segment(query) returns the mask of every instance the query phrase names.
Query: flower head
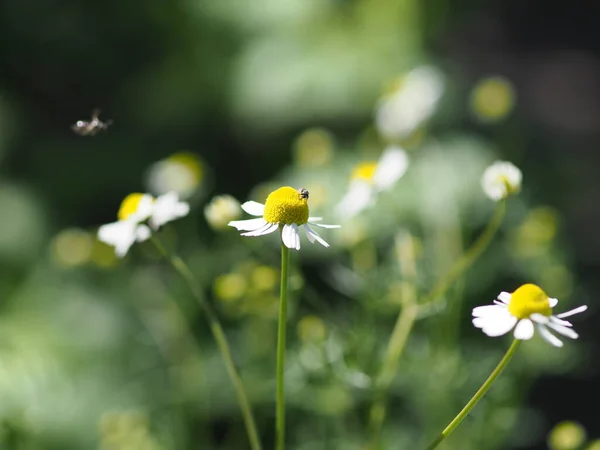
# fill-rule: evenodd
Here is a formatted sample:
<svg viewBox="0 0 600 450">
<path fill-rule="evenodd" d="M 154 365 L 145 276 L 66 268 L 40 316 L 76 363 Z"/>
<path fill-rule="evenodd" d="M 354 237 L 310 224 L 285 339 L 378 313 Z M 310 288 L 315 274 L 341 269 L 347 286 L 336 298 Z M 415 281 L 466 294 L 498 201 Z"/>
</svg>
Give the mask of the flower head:
<svg viewBox="0 0 600 450">
<path fill-rule="evenodd" d="M 213 198 L 209 204 L 204 208 L 204 214 L 207 221 L 210 226 L 215 229 L 220 229 L 226 227 L 230 221 L 237 219 L 240 217 L 242 211 L 239 202 L 233 197 L 229 195 L 221 195 Z"/>
<path fill-rule="evenodd" d="M 252 201 L 242 204 L 242 209 L 249 214 L 262 217 L 254 219 L 235 221 L 231 221 L 228 225 L 245 232 L 242 236 L 260 236 L 272 233 L 280 229 L 283 243 L 287 248 L 300 250 L 299 226 L 304 227 L 306 235 L 311 243 L 318 242 L 325 247 L 330 247 L 311 226 L 326 228 L 339 228 L 339 225 L 327 225 L 316 223 L 323 219 L 319 217 L 310 217 L 308 204 L 309 192 L 305 189 L 297 190 L 286 185 L 274 191 L 269 194 L 265 204 Z"/>
<path fill-rule="evenodd" d="M 373 202 L 377 193 L 388 190 L 403 176 L 408 168 L 409 162 L 408 156 L 405 150 L 398 146 L 392 145 L 385 149 L 378 161 L 370 161 L 359 163 L 353 170 L 348 191 L 337 206 L 338 211 L 341 216 L 348 218 L 354 216 L 367 207 Z"/>
<path fill-rule="evenodd" d="M 179 152 L 153 164 L 149 169 L 147 173 L 146 181 L 149 191 L 155 195 L 162 195 L 174 191 L 178 193 L 180 198 L 187 199 L 191 197 L 201 185 L 205 176 L 205 168 L 201 160 L 196 154 L 189 152 Z"/>
<path fill-rule="evenodd" d="M 506 334 L 514 328 L 514 338 L 522 340 L 529 340 L 533 335 L 536 328 L 543 338 L 553 345 L 559 347 L 563 345 L 562 341 L 552 334 L 550 330 L 572 339 L 578 339 L 578 334 L 573 331 L 571 323 L 562 319 L 586 310 L 587 306 L 581 306 L 572 310 L 556 315 L 552 315 L 552 309 L 557 305 L 558 300 L 550 297 L 539 287 L 533 284 L 524 284 L 512 293 L 501 292 L 493 305 L 477 307 L 473 309 L 473 325 L 481 329 L 487 336 L 498 336 Z"/>
<path fill-rule="evenodd" d="M 189 212 L 189 204 L 179 201 L 176 192 L 170 192 L 155 199 L 149 194 L 136 193 L 130 194 L 123 200 L 117 214 L 118 221 L 100 226 L 98 230 L 98 239 L 103 242 L 115 248 L 115 252 L 118 257 L 124 257 L 131 246 L 136 242 L 141 242 L 148 239 L 151 235 L 151 229 L 145 224 L 146 220 L 154 230 L 168 222 L 184 216 Z"/>
<path fill-rule="evenodd" d="M 389 139 L 402 139 L 409 135 L 434 113 L 444 90 L 444 79 L 442 75 L 435 67 L 423 66 L 414 69 L 400 79 L 395 90 L 381 100 L 377 108 L 375 120 L 377 128 L 381 135 Z"/>
<path fill-rule="evenodd" d="M 521 188 L 522 178 L 522 173 L 519 168 L 509 162 L 501 161 L 497 161 L 485 170 L 481 180 L 481 184 L 485 194 L 493 200 L 498 201 L 519 192 Z"/>
</svg>

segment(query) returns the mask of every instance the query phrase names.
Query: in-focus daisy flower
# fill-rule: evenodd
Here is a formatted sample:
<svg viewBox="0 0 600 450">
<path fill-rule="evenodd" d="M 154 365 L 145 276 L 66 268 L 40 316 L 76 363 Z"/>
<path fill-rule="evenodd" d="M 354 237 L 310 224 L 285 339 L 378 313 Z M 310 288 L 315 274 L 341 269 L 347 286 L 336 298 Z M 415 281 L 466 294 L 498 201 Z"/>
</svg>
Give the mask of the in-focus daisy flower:
<svg viewBox="0 0 600 450">
<path fill-rule="evenodd" d="M 477 307 L 473 309 L 473 325 L 481 329 L 486 335 L 495 337 L 506 334 L 514 328 L 514 338 L 521 340 L 529 340 L 534 334 L 536 328 L 541 336 L 554 346 L 562 347 L 563 343 L 550 330 L 572 339 L 577 339 L 578 335 L 572 328 L 572 324 L 563 318 L 583 312 L 587 309 L 585 305 L 557 315 L 552 315 L 552 310 L 559 301 L 555 298 L 551 298 L 539 287 L 533 284 L 524 284 L 512 293 L 501 292 L 493 305 Z"/>
<path fill-rule="evenodd" d="M 444 80 L 442 75 L 436 68 L 426 66 L 416 68 L 400 79 L 397 87 L 393 92 L 382 99 L 377 108 L 375 122 L 378 130 L 381 135 L 391 140 L 404 139 L 433 114 L 444 91 Z"/>
<path fill-rule="evenodd" d="M 136 242 L 142 242 L 151 237 L 151 229 L 145 224 L 146 220 L 154 230 L 166 223 L 187 215 L 189 211 L 189 204 L 179 201 L 178 196 L 174 191 L 154 199 L 150 194 L 135 193 L 128 195 L 123 201 L 117 214 L 118 220 L 112 223 L 100 226 L 98 230 L 98 239 L 103 242 L 115 248 L 115 252 L 118 257 L 124 257 L 131 246 Z"/>
<path fill-rule="evenodd" d="M 318 242 L 326 248 L 330 245 L 311 227 L 332 228 L 339 228 L 339 225 L 327 225 L 318 223 L 323 219 L 319 217 L 309 217 L 309 210 L 307 201 L 310 193 L 305 189 L 297 189 L 287 186 L 277 189 L 269 194 L 265 204 L 249 201 L 242 204 L 242 209 L 249 214 L 261 217 L 253 219 L 236 221 L 232 221 L 227 225 L 235 227 L 238 231 L 245 231 L 242 236 L 261 236 L 281 230 L 281 238 L 285 246 L 291 249 L 300 250 L 300 242 L 299 227 L 303 227 L 308 238 L 311 243 Z"/>
<path fill-rule="evenodd" d="M 204 210 L 204 214 L 207 221 L 210 226 L 215 229 L 221 229 L 226 227 L 230 221 L 237 219 L 241 216 L 242 211 L 239 202 L 233 197 L 229 195 L 220 195 L 214 197 Z"/>
<path fill-rule="evenodd" d="M 353 171 L 348 191 L 337 206 L 337 210 L 340 215 L 345 218 L 349 218 L 357 214 L 371 204 L 374 200 L 377 193 L 383 191 L 390 189 L 405 173 L 409 164 L 408 156 L 405 150 L 398 146 L 394 145 L 385 149 L 378 162 L 364 162 L 357 165 Z"/>
<path fill-rule="evenodd" d="M 481 180 L 481 184 L 485 194 L 493 200 L 498 201 L 519 192 L 521 188 L 522 178 L 522 173 L 519 168 L 510 162 L 502 161 L 496 161 L 485 170 Z"/>
<path fill-rule="evenodd" d="M 183 199 L 187 199 L 191 197 L 200 186 L 204 178 L 205 172 L 205 168 L 198 156 L 190 152 L 179 152 L 153 164 L 148 170 L 146 178 L 147 187 L 150 192 L 155 195 L 162 195 L 174 191 Z"/>
</svg>

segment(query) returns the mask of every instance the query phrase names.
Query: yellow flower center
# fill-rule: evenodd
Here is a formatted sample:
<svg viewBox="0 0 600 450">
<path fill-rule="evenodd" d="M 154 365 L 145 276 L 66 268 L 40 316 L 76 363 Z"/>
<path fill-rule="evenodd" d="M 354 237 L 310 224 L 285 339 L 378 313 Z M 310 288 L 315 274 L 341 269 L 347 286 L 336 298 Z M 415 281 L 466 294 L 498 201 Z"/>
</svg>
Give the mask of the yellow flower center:
<svg viewBox="0 0 600 450">
<path fill-rule="evenodd" d="M 377 162 L 364 162 L 357 165 L 354 169 L 351 176 L 351 180 L 361 180 L 371 182 L 375 174 L 377 166 Z"/>
<path fill-rule="evenodd" d="M 538 313 L 546 316 L 550 316 L 552 312 L 547 294 L 539 287 L 533 284 L 524 284 L 511 294 L 511 298 L 508 305 L 508 309 L 511 314 L 519 319 L 529 318 L 531 314 Z"/>
<path fill-rule="evenodd" d="M 307 202 L 307 198 L 300 193 L 300 191 L 288 186 L 277 189 L 270 193 L 267 198 L 263 216 L 266 221 L 270 223 L 289 224 L 296 224 L 300 225 L 308 222 L 309 210 Z"/>
<path fill-rule="evenodd" d="M 140 201 L 141 201 L 145 194 L 139 193 L 132 193 L 127 196 L 122 202 L 119 209 L 117 216 L 119 220 L 124 220 L 128 218 L 132 214 L 136 212 L 139 206 Z"/>
</svg>

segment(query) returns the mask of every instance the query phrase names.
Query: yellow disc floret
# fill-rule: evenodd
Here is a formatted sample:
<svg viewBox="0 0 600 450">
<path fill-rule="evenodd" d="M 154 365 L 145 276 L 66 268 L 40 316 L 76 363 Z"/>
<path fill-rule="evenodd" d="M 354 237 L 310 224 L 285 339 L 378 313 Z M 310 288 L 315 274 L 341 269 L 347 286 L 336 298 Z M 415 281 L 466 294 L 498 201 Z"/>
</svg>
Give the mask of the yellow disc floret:
<svg viewBox="0 0 600 450">
<path fill-rule="evenodd" d="M 119 209 L 117 216 L 119 220 L 123 220 L 127 219 L 130 215 L 135 213 L 137 210 L 140 202 L 145 194 L 139 193 L 132 193 L 127 196 L 122 202 Z"/>
<path fill-rule="evenodd" d="M 377 162 L 364 162 L 357 165 L 354 169 L 351 176 L 351 180 L 361 180 L 371 182 L 375 174 L 377 166 Z"/>
<path fill-rule="evenodd" d="M 270 193 L 267 198 L 263 216 L 266 221 L 270 223 L 289 224 L 296 224 L 301 225 L 308 222 L 309 210 L 306 197 L 300 193 L 300 191 L 288 186 L 277 189 Z"/>
<path fill-rule="evenodd" d="M 552 312 L 548 295 L 539 287 L 533 284 L 524 284 L 511 294 L 511 298 L 508 305 L 508 309 L 511 314 L 519 319 L 529 318 L 532 314 L 537 313 L 546 316 L 550 316 Z"/>
</svg>

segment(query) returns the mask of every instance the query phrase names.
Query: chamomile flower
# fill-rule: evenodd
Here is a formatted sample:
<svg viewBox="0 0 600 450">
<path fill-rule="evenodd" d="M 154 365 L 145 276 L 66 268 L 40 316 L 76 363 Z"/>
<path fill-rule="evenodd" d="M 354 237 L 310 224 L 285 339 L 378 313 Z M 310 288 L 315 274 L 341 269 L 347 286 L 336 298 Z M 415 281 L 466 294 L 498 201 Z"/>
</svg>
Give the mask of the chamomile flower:
<svg viewBox="0 0 600 450">
<path fill-rule="evenodd" d="M 147 220 L 152 214 L 154 198 L 148 194 L 134 193 L 127 196 L 122 202 L 117 215 L 119 221 L 100 226 L 98 230 L 98 239 L 103 242 L 111 246 L 115 247 L 115 252 L 118 257 L 124 257 L 130 248 L 136 241 L 141 242 L 148 239 L 152 233 L 146 225 L 139 223 Z"/>
<path fill-rule="evenodd" d="M 345 218 L 349 218 L 357 214 L 372 204 L 378 192 L 385 191 L 391 188 L 405 173 L 409 164 L 408 156 L 405 150 L 398 146 L 394 145 L 386 148 L 377 162 L 364 162 L 359 164 L 354 168 L 348 190 L 340 202 L 337 207 L 338 213 Z"/>
<path fill-rule="evenodd" d="M 400 79 L 397 88 L 390 94 L 386 96 L 380 101 L 376 111 L 375 124 L 380 134 L 388 139 L 396 140 L 405 138 L 416 129 L 434 113 L 444 90 L 444 77 L 435 67 L 423 66 L 414 69 Z"/>
<path fill-rule="evenodd" d="M 498 201 L 519 192 L 521 188 L 522 178 L 522 173 L 520 169 L 510 162 L 502 161 L 496 161 L 485 170 L 481 180 L 481 184 L 485 194 L 493 200 Z"/>
<path fill-rule="evenodd" d="M 493 337 L 503 335 L 514 329 L 514 338 L 521 340 L 527 340 L 532 338 L 536 329 L 545 340 L 557 347 L 562 347 L 563 343 L 551 331 L 576 340 L 579 336 L 572 328 L 572 324 L 563 318 L 583 312 L 587 309 L 585 305 L 557 315 L 552 315 L 552 310 L 559 301 L 555 298 L 551 298 L 539 287 L 533 284 L 524 284 L 512 293 L 501 292 L 493 305 L 477 307 L 473 309 L 473 325 L 481 329 L 487 335 Z"/>
<path fill-rule="evenodd" d="M 241 216 L 242 211 L 239 202 L 233 197 L 229 195 L 220 195 L 213 198 L 209 204 L 204 208 L 204 213 L 206 220 L 211 227 L 215 229 L 221 229 L 226 227 L 230 221 L 237 219 Z"/>
<path fill-rule="evenodd" d="M 152 231 L 144 222 L 148 222 L 154 231 L 166 223 L 187 215 L 189 211 L 189 205 L 185 202 L 180 202 L 177 193 L 171 192 L 154 199 L 150 194 L 135 193 L 128 195 L 123 201 L 117 214 L 118 220 L 112 223 L 100 226 L 98 230 L 98 239 L 103 242 L 115 248 L 115 252 L 118 257 L 124 257 L 132 245 L 136 242 L 141 242 L 150 238 Z"/>
<path fill-rule="evenodd" d="M 309 217 L 309 210 L 307 202 L 310 193 L 305 189 L 297 190 L 287 185 L 274 191 L 269 194 L 265 204 L 249 201 L 241 205 L 242 209 L 249 214 L 260 217 L 247 220 L 231 221 L 228 225 L 234 227 L 240 231 L 244 231 L 243 236 L 261 236 L 281 230 L 281 238 L 284 245 L 291 249 L 300 250 L 300 242 L 299 227 L 303 227 L 306 235 L 311 243 L 318 242 L 326 248 L 330 245 L 311 227 L 332 228 L 339 228 L 339 225 L 327 225 L 318 223 L 323 219 L 319 217 Z"/>
</svg>

